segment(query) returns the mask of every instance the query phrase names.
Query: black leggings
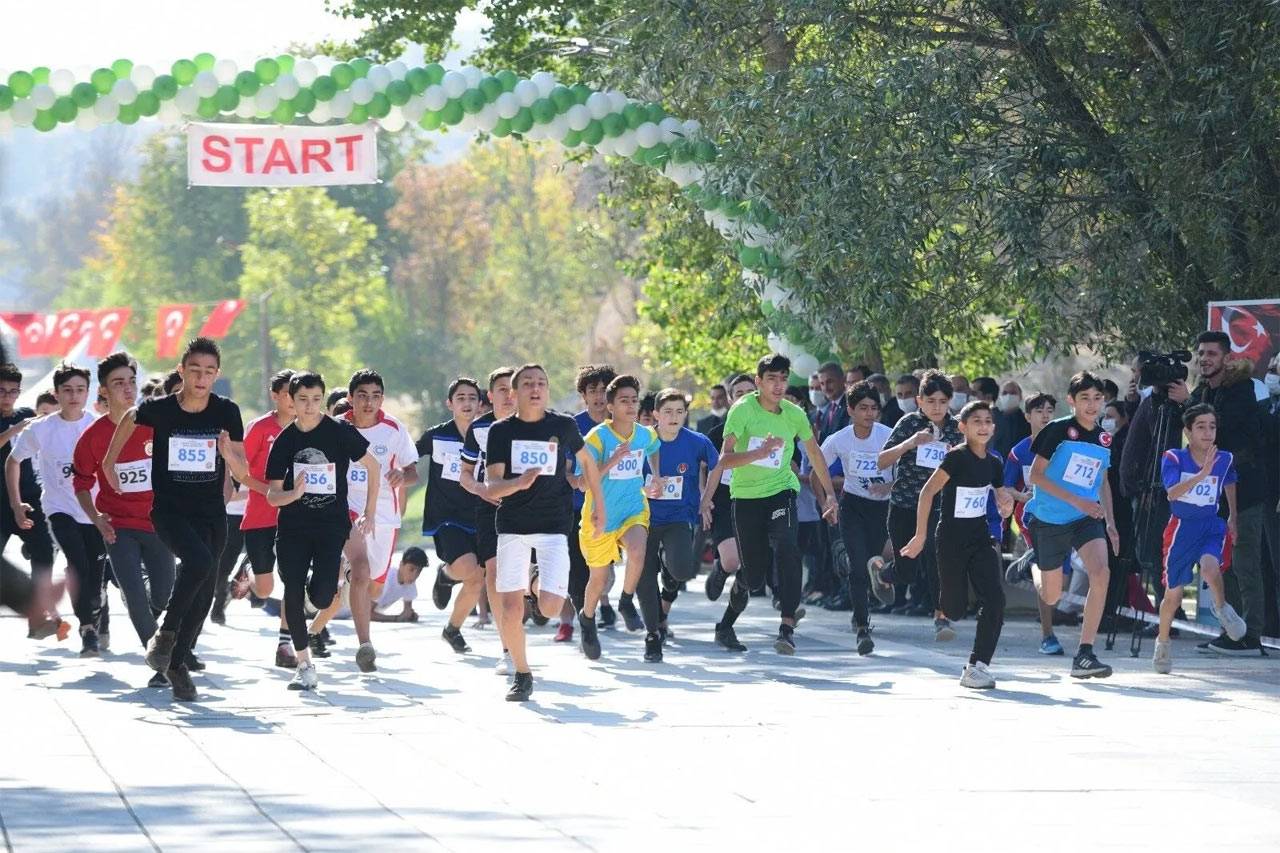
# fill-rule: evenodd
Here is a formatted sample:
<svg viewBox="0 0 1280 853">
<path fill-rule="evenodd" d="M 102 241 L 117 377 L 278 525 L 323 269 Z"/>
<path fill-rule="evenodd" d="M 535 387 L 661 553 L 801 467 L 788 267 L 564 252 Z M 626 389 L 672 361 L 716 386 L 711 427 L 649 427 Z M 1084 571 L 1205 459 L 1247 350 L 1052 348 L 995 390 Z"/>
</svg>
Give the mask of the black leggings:
<svg viewBox="0 0 1280 853">
<path fill-rule="evenodd" d="M 73 609 L 81 627 L 90 626 L 97 628 L 103 600 L 103 559 L 105 548 L 101 535 L 93 524 L 81 524 L 68 514 L 56 512 L 49 516 L 49 526 L 67 561 L 69 574 L 75 580 L 75 592 L 73 600 Z"/>
<path fill-rule="evenodd" d="M 295 651 L 300 651 L 308 647 L 308 635 L 305 611 L 305 599 L 309 598 L 315 608 L 322 611 L 330 605 L 336 592 L 343 548 L 350 535 L 350 526 L 333 525 L 295 530 L 277 529 L 276 553 L 279 572 L 284 584 L 284 611 Z"/>
<path fill-rule="evenodd" d="M 741 560 L 741 567 L 735 578 L 722 625 L 731 625 L 745 608 L 750 591 L 762 588 L 771 568 L 775 567 L 782 617 L 793 619 L 800 600 L 802 560 L 798 542 L 799 525 L 796 510 L 796 493 L 788 489 L 772 496 L 755 499 L 734 499 L 732 505 L 734 528 Z"/>
<path fill-rule="evenodd" d="M 585 600 L 585 593 L 590 575 L 590 571 L 580 545 L 581 511 L 575 511 L 574 519 L 574 533 L 568 537 L 570 562 L 568 586 L 568 594 L 576 611 L 583 611 Z"/>
<path fill-rule="evenodd" d="M 198 516 L 153 508 L 151 518 L 157 534 L 180 562 L 173 589 L 159 629 L 176 633 L 176 642 L 172 658 L 174 665 L 184 662 L 193 646 L 212 604 L 219 560 L 225 544 L 227 529 L 225 514 Z"/>
<path fill-rule="evenodd" d="M 245 543 L 245 534 L 240 528 L 242 515 L 228 515 L 226 542 L 220 558 L 218 576 L 221 582 L 225 584 L 230 578 L 243 551 Z"/>
<path fill-rule="evenodd" d="M 936 608 L 937 569 L 935 545 L 935 529 L 938 519 L 938 510 L 936 502 L 926 526 L 927 542 L 919 557 L 909 558 L 901 556 L 900 551 L 915 535 L 917 508 L 906 509 L 897 505 L 891 505 L 888 512 L 887 527 L 894 552 L 894 574 L 898 584 L 910 584 L 913 589 L 913 602 Z"/>
<path fill-rule="evenodd" d="M 696 575 L 697 561 L 694 551 L 694 530 L 692 525 L 685 523 L 673 523 L 653 527 L 649 529 L 644 568 L 637 587 L 637 594 L 646 629 L 650 632 L 657 632 L 662 620 L 662 613 L 659 596 L 658 579 L 664 563 L 667 572 L 676 583 L 692 579 Z"/>
<path fill-rule="evenodd" d="M 849 562 L 848 588 L 853 610 L 853 620 L 857 628 L 868 627 L 868 608 L 869 578 L 866 565 L 870 559 L 881 554 L 886 537 L 887 501 L 876 501 L 846 492 L 842 496 L 840 514 L 840 528 Z"/>
<path fill-rule="evenodd" d="M 977 619 L 977 626 L 970 663 L 978 661 L 989 665 L 1001 633 L 1004 617 L 1005 597 L 1001 582 L 1001 560 L 994 541 L 989 538 L 969 536 L 952 539 L 940 532 L 937 536 L 937 562 L 939 574 L 939 608 L 949 619 L 958 620 L 964 617 L 967 609 L 969 584 L 972 584 L 980 603 Z"/>
</svg>

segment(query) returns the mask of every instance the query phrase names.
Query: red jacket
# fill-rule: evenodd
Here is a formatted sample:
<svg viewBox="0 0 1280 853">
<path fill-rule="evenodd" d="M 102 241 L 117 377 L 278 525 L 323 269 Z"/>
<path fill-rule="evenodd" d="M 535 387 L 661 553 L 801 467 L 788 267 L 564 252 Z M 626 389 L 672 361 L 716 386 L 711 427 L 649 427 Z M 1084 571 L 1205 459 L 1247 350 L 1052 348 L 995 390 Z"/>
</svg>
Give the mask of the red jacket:
<svg viewBox="0 0 1280 853">
<path fill-rule="evenodd" d="M 94 503 L 97 510 L 108 518 L 113 527 L 154 532 L 150 517 L 153 501 L 151 482 L 152 428 L 147 426 L 137 426 L 118 458 L 116 466 L 123 492 L 118 494 L 108 483 L 101 466 L 115 430 L 115 424 L 105 415 L 96 420 L 78 439 L 73 456 L 73 487 L 76 492 L 98 490 Z"/>
</svg>

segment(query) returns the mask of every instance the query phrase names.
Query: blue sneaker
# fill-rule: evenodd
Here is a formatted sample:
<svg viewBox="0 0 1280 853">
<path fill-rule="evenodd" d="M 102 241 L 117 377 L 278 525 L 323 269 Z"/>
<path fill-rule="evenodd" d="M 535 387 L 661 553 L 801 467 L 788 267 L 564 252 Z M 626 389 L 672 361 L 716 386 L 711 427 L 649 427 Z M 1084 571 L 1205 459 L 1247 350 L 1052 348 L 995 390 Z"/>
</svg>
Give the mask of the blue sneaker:
<svg viewBox="0 0 1280 853">
<path fill-rule="evenodd" d="M 281 610 L 281 603 L 279 599 L 271 598 L 264 599 L 262 609 L 265 614 L 272 618 L 279 618 Z"/>
<path fill-rule="evenodd" d="M 1050 656 L 1059 656 L 1064 655 L 1064 650 L 1056 635 L 1051 635 L 1043 639 L 1040 645 L 1039 650 L 1040 654 Z"/>
</svg>

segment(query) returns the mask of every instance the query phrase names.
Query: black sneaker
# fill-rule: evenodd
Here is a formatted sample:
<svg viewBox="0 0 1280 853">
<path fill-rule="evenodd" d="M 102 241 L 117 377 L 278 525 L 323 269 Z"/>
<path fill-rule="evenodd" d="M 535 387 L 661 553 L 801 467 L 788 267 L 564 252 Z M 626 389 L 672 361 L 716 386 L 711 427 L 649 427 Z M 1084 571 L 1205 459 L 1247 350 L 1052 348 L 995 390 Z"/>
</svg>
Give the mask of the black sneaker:
<svg viewBox="0 0 1280 853">
<path fill-rule="evenodd" d="M 321 635 L 311 634 L 309 637 L 309 647 L 313 656 L 321 658 L 327 658 L 331 657 L 331 653 L 327 650 L 326 645 Z"/>
<path fill-rule="evenodd" d="M 722 593 L 726 582 L 728 578 L 728 574 L 724 572 L 718 560 L 713 566 L 707 577 L 705 584 L 705 592 L 708 599 L 712 601 L 717 601 Z"/>
<path fill-rule="evenodd" d="M 647 662 L 663 662 L 663 641 L 659 633 L 654 632 L 650 632 L 646 635 L 645 642 L 645 647 L 644 660 Z"/>
<path fill-rule="evenodd" d="M 1204 645 L 1208 652 L 1212 654 L 1231 656 L 1247 656 L 1256 657 L 1266 655 L 1258 638 L 1248 635 L 1240 640 L 1232 640 L 1224 634 Z"/>
<path fill-rule="evenodd" d="M 587 617 L 584 612 L 579 612 L 579 624 L 581 628 L 580 646 L 585 656 L 590 660 L 598 660 L 601 654 L 601 648 L 598 636 L 596 619 L 592 617 Z"/>
<path fill-rule="evenodd" d="M 870 636 L 871 633 L 869 627 L 862 627 L 857 629 L 857 651 L 860 656 L 865 656 L 871 653 L 874 649 L 875 645 Z"/>
<path fill-rule="evenodd" d="M 198 696 L 195 686 L 185 665 L 180 665 L 166 671 L 165 675 L 172 689 L 173 698 L 178 701 L 196 701 Z"/>
<path fill-rule="evenodd" d="M 338 644 L 333 639 L 330 634 L 327 627 L 321 629 L 321 631 L 319 635 L 326 646 L 334 646 Z"/>
<path fill-rule="evenodd" d="M 526 611 L 526 622 L 530 620 L 538 627 L 544 626 L 549 622 L 549 617 L 545 616 L 541 611 L 537 598 L 532 595 L 525 595 Z"/>
<path fill-rule="evenodd" d="M 1077 678 L 1105 678 L 1111 676 L 1113 671 L 1109 665 L 1101 663 L 1093 653 L 1078 652 L 1073 661 L 1071 676 Z"/>
<path fill-rule="evenodd" d="M 714 636 L 715 642 L 723 648 L 729 651 L 738 652 L 743 652 L 747 651 L 747 647 L 740 642 L 736 636 L 733 626 L 722 626 L 717 623 Z"/>
<path fill-rule="evenodd" d="M 796 646 L 793 637 L 794 629 L 788 625 L 784 624 L 780 626 L 779 632 L 774 644 L 775 650 L 780 654 L 789 656 L 794 654 L 796 650 Z"/>
<path fill-rule="evenodd" d="M 99 656 L 101 651 L 99 643 L 98 631 L 93 626 L 85 626 L 81 628 L 82 644 L 82 648 L 79 654 L 80 658 L 94 657 Z"/>
<path fill-rule="evenodd" d="M 189 671 L 200 672 L 206 669 L 205 663 L 198 658 L 193 651 L 188 653 L 184 662 L 186 667 Z"/>
<path fill-rule="evenodd" d="M 432 588 L 432 600 L 437 610 L 443 610 L 447 608 L 449 603 L 453 586 L 455 582 L 447 576 L 443 566 L 437 568 L 436 578 Z"/>
<path fill-rule="evenodd" d="M 605 628 L 611 628 L 616 624 L 617 618 L 617 614 L 613 607 L 606 602 L 601 602 L 599 609 L 598 618 L 599 626 Z M 632 630 L 629 626 L 628 622 L 628 630 Z"/>
<path fill-rule="evenodd" d="M 635 606 L 633 600 L 626 598 L 622 598 L 619 602 L 618 611 L 622 614 L 627 632 L 637 632 L 641 630 L 645 627 L 642 619 Z M 602 624 L 608 624 L 603 621 L 604 612 L 602 607 Z"/>
<path fill-rule="evenodd" d="M 1034 585 L 1032 573 L 1032 566 L 1035 561 L 1035 549 L 1028 549 L 1007 567 L 1005 573 L 1005 580 L 1008 585 L 1018 588 L 1029 589 L 1034 589 Z"/>
<path fill-rule="evenodd" d="M 164 673 L 154 673 L 147 683 L 147 688 L 165 688 L 170 686 L 169 682 Z"/>
<path fill-rule="evenodd" d="M 446 624 L 442 633 L 442 637 L 456 653 L 461 654 L 467 653 L 471 651 L 471 647 L 467 644 L 461 633 L 460 629 L 456 628 L 451 625 Z"/>
<path fill-rule="evenodd" d="M 162 673 L 169 669 L 170 662 L 176 641 L 176 632 L 159 630 L 149 640 L 144 658 L 147 665 L 154 671 Z"/>
<path fill-rule="evenodd" d="M 517 672 L 506 695 L 506 701 L 515 702 L 523 702 L 529 699 L 533 689 L 533 681 L 531 673 L 527 672 Z"/>
<path fill-rule="evenodd" d="M 227 582 L 219 580 L 209 618 L 211 622 L 222 627 L 226 624 L 226 615 L 225 611 L 227 594 Z"/>
</svg>

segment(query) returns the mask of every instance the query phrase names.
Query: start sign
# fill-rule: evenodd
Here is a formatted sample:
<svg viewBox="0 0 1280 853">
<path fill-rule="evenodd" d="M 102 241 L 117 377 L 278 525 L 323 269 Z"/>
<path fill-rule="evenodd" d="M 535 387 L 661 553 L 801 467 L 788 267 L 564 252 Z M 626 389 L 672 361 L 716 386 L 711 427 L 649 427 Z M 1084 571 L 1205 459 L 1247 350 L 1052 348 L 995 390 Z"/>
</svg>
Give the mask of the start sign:
<svg viewBox="0 0 1280 853">
<path fill-rule="evenodd" d="M 377 183 L 376 128 L 371 125 L 348 125 L 315 127 L 193 123 L 188 126 L 188 183 L 197 186 L 275 187 L 282 186 L 322 186 Z"/>
</svg>

